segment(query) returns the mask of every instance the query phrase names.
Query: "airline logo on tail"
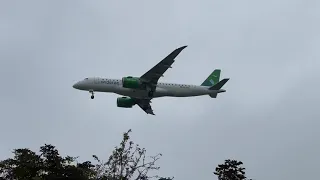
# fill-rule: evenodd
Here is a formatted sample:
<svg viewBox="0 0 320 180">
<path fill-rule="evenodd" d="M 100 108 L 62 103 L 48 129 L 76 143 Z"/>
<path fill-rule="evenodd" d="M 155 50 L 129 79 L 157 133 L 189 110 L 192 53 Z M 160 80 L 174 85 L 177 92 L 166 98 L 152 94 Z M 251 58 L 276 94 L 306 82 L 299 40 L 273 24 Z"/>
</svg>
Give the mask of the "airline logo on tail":
<svg viewBox="0 0 320 180">
<path fill-rule="evenodd" d="M 215 69 L 207 78 L 201 85 L 202 86 L 207 86 L 209 87 L 214 85 L 219 82 L 221 70 L 219 69 Z"/>
</svg>

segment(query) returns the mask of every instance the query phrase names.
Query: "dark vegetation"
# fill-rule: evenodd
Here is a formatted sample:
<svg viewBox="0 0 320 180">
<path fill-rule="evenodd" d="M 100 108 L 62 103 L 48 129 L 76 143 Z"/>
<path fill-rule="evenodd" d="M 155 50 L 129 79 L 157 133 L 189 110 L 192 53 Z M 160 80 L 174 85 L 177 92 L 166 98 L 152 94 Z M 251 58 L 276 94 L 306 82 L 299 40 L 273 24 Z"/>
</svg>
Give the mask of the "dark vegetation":
<svg viewBox="0 0 320 180">
<path fill-rule="evenodd" d="M 65 179 L 74 180 L 148 180 L 152 179 L 159 180 L 171 180 L 175 177 L 163 177 L 155 175 L 151 176 L 150 174 L 156 172 L 160 167 L 156 166 L 156 161 L 163 155 L 159 154 L 150 157 L 150 156 L 146 154 L 146 149 L 141 147 L 130 140 L 129 134 L 131 130 L 123 134 L 123 139 L 119 146 L 115 147 L 109 158 L 105 161 L 100 160 L 97 156 L 93 155 L 94 165 L 91 161 L 79 162 L 77 161 L 77 157 L 68 156 L 64 157 L 61 156 L 55 146 L 48 144 L 40 147 L 40 153 L 38 154 L 27 148 L 21 149 L 15 149 L 13 152 L 13 158 L 10 158 L 0 161 L 0 180 L 61 180 Z M 242 163 L 241 161 L 231 160 L 227 159 L 224 163 L 217 166 L 214 173 L 217 176 L 218 180 L 247 180 L 244 172 L 245 168 L 241 167 Z"/>
</svg>

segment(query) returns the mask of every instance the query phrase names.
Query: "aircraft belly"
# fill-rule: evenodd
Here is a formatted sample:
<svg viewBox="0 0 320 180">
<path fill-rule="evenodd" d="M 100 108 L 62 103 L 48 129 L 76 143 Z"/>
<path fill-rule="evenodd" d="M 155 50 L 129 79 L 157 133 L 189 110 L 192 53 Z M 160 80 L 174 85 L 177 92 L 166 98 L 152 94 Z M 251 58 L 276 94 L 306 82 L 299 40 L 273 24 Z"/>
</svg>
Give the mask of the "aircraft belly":
<svg viewBox="0 0 320 180">
<path fill-rule="evenodd" d="M 110 86 L 109 85 L 101 84 L 95 84 L 93 85 L 89 88 L 87 89 L 93 90 L 97 92 L 112 92 Z"/>
<path fill-rule="evenodd" d="M 138 98 L 149 98 L 148 93 L 149 92 L 145 90 L 141 90 L 129 89 L 124 88 L 118 92 L 125 96 L 128 96 Z M 156 90 L 153 95 L 153 98 L 161 97 L 165 96 L 169 96 L 173 94 L 171 94 L 166 90 L 162 88 L 157 87 Z"/>
<path fill-rule="evenodd" d="M 154 97 L 158 97 L 171 96 L 173 95 L 172 92 L 169 91 L 163 88 L 157 87 L 156 90 L 155 94 L 154 92 Z"/>
<path fill-rule="evenodd" d="M 157 87 L 155 92 L 154 93 L 153 98 L 164 97 L 164 96 L 179 97 L 197 96 L 209 94 L 207 89 L 194 89 L 182 87 L 173 87 L 175 88 L 169 87 L 165 88 L 161 87 Z M 124 96 L 126 96 L 138 98 L 148 98 L 148 91 L 144 90 L 132 89 L 128 88 L 124 88 L 120 86 L 114 87 L 115 86 L 101 85 L 96 85 L 93 87 L 94 91 L 107 92 L 111 92 Z"/>
<path fill-rule="evenodd" d="M 208 94 L 209 93 L 205 90 L 199 89 L 187 89 L 179 88 L 181 89 L 176 89 L 174 92 L 174 96 L 177 97 L 184 97 L 195 96 L 199 96 Z"/>
<path fill-rule="evenodd" d="M 138 98 L 143 98 L 148 96 L 148 95 L 147 91 L 143 90 L 132 89 L 128 88 L 121 88 L 119 89 L 118 89 L 116 93 L 121 95 L 126 96 Z"/>
</svg>

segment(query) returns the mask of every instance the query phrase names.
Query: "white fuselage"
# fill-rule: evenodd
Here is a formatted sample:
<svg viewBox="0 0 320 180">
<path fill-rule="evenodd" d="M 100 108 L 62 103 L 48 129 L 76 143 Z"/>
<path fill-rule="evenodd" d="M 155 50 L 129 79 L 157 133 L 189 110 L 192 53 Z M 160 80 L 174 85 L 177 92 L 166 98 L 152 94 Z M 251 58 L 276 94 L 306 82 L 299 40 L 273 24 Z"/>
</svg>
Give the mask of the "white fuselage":
<svg viewBox="0 0 320 180">
<path fill-rule="evenodd" d="M 139 98 L 148 98 L 148 91 L 128 88 L 123 88 L 121 79 L 112 79 L 93 77 L 95 78 L 87 78 L 74 84 L 73 87 L 80 90 L 96 92 L 106 92 L 115 93 L 124 96 Z M 203 86 L 192 85 L 182 84 L 170 83 L 158 82 L 156 89 L 154 93 L 153 98 L 163 97 L 167 96 L 168 97 L 184 97 L 197 96 L 214 94 L 219 92 L 219 90 L 209 90 L 209 87 Z"/>
</svg>

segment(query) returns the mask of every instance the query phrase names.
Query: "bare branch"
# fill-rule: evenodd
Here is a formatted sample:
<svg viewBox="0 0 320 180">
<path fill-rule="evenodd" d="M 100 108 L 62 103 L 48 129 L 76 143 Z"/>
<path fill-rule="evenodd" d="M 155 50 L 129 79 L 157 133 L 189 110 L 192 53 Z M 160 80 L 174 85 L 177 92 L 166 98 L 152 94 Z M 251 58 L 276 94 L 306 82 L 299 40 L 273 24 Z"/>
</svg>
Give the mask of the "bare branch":
<svg viewBox="0 0 320 180">
<path fill-rule="evenodd" d="M 104 177 L 121 179 L 130 180 L 128 179 L 141 180 L 145 180 L 158 177 L 157 175 L 148 177 L 148 173 L 152 170 L 158 170 L 160 167 L 155 166 L 156 161 L 160 159 L 161 154 L 160 153 L 155 156 L 151 156 L 147 158 L 146 153 L 146 149 L 140 147 L 137 143 L 134 147 L 134 144 L 130 139 L 129 133 L 132 131 L 130 130 L 123 134 L 123 139 L 121 142 L 119 147 L 115 147 L 115 149 L 110 157 L 106 163 L 102 164 L 98 167 L 102 173 L 98 177 Z M 94 158 L 97 159 L 99 158 Z"/>
</svg>

